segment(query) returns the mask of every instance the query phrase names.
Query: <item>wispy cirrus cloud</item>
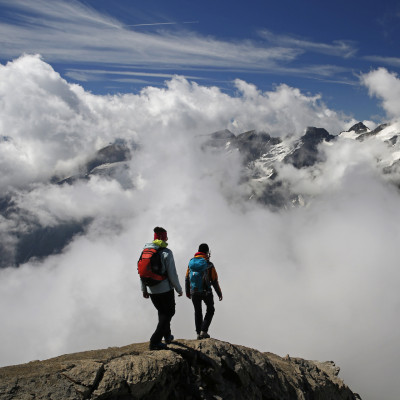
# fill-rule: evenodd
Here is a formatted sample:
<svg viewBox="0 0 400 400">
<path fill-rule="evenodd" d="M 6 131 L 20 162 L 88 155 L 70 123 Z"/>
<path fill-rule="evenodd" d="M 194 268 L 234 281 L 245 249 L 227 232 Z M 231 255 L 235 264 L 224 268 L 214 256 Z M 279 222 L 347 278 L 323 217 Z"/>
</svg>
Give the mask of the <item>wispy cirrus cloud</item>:
<svg viewBox="0 0 400 400">
<path fill-rule="evenodd" d="M 4 0 L 0 0 L 0 4 L 6 8 L 8 17 L 13 18 L 15 23 L 0 22 L 0 41 L 3 57 L 13 58 L 23 53 L 39 53 L 52 62 L 92 62 L 112 64 L 127 64 L 135 66 L 163 65 L 179 67 L 195 67 L 199 69 L 210 66 L 227 69 L 232 68 L 244 68 L 250 70 L 262 70 L 276 67 L 279 63 L 291 61 L 297 57 L 299 51 L 295 49 L 276 47 L 263 47 L 249 41 L 228 42 L 190 32 L 180 32 L 160 30 L 153 32 L 145 32 L 136 30 L 107 15 L 102 14 L 76 1 L 67 2 L 60 0 L 50 2 L 43 0 L 32 2 L 25 0 L 17 0 L 10 5 Z"/>
<path fill-rule="evenodd" d="M 351 69 L 337 65 L 331 65 L 327 64 L 325 65 L 303 65 L 295 67 L 296 66 L 281 67 L 279 72 L 283 74 L 299 76 L 305 76 L 317 78 L 322 79 L 331 77 L 337 75 L 351 72 Z M 346 83 L 354 83 L 350 79 L 346 79 Z M 342 81 L 344 82 L 344 78 Z"/>
<path fill-rule="evenodd" d="M 306 51 L 335 56 L 347 58 L 352 57 L 357 51 L 357 49 L 354 42 L 349 40 L 336 40 L 331 43 L 325 43 L 312 41 L 287 35 L 279 35 L 267 30 L 262 30 L 258 33 L 270 43 L 280 46 L 290 48 L 297 48 Z"/>
<path fill-rule="evenodd" d="M 94 79 L 98 79 L 99 76 L 113 76 L 115 81 L 122 81 L 122 79 L 127 82 L 138 81 L 139 79 L 133 77 L 158 78 L 162 78 L 171 79 L 176 76 L 176 74 L 170 73 L 153 72 L 135 71 L 114 70 L 98 69 L 88 69 L 70 68 L 65 75 L 76 80 L 81 81 L 88 81 Z M 195 80 L 200 80 L 204 79 L 203 77 L 188 75 L 182 76 L 186 79 Z M 119 77 L 125 77 L 127 78 L 117 78 Z M 139 81 L 146 82 L 141 80 Z"/>
<path fill-rule="evenodd" d="M 134 27 L 150 26 L 169 25 L 175 25 L 180 24 L 177 22 L 159 22 L 155 23 L 151 23 L 133 24 L 129 24 L 125 26 Z M 200 22 L 198 21 L 189 21 L 185 22 L 182 22 L 182 24 L 196 24 Z"/>
<path fill-rule="evenodd" d="M 335 65 L 297 65 L 296 61 L 306 52 L 310 51 L 347 57 L 356 51 L 351 42 L 339 41 L 327 44 L 295 39 L 288 36 L 276 35 L 266 30 L 262 31 L 261 35 L 267 41 L 262 43 L 250 40 L 222 40 L 187 30 L 182 31 L 183 24 L 195 24 L 199 21 L 173 22 L 159 22 L 128 25 L 109 15 L 101 13 L 76 0 L 69 1 L 61 0 L 38 0 L 34 2 L 26 0 L 16 0 L 11 4 L 6 0 L 0 0 L 0 5 L 5 11 L 0 23 L 0 43 L 3 58 L 12 59 L 24 53 L 39 53 L 48 61 L 72 64 L 86 63 L 107 68 L 126 66 L 147 71 L 156 71 L 157 75 L 145 75 L 142 71 L 131 75 L 144 76 L 148 79 L 169 78 L 178 73 L 189 79 L 201 79 L 184 74 L 189 70 L 206 72 L 219 71 L 286 74 L 327 79 L 349 71 Z M 66 75 L 79 81 L 92 81 L 100 73 L 83 68 L 68 69 Z M 125 79 L 121 73 L 119 77 L 114 72 L 110 72 L 107 77 L 112 80 Z M 141 29 L 149 26 L 154 27 L 152 31 Z"/>
<path fill-rule="evenodd" d="M 400 57 L 392 57 L 374 56 L 365 56 L 364 59 L 378 64 L 391 66 L 396 67 L 400 67 Z"/>
</svg>

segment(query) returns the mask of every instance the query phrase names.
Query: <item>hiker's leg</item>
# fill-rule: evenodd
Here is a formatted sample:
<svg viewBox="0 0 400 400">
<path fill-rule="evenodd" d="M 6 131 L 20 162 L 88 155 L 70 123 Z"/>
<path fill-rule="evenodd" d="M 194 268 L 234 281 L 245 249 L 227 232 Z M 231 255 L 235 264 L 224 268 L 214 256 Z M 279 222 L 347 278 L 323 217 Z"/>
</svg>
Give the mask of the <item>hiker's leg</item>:
<svg viewBox="0 0 400 400">
<path fill-rule="evenodd" d="M 162 338 L 162 331 L 161 333 L 163 323 L 162 300 L 159 294 L 151 294 L 150 297 L 151 300 L 158 312 L 158 323 L 156 329 L 150 339 L 150 343 L 157 344 L 161 342 Z"/>
<path fill-rule="evenodd" d="M 173 290 L 165 293 L 157 294 L 151 294 L 150 297 L 154 305 L 158 312 L 158 323 L 157 327 L 150 339 L 150 342 L 155 344 L 160 343 L 163 337 L 171 334 L 170 327 L 170 322 L 172 318 L 175 313 L 175 303 L 174 294 Z"/>
<path fill-rule="evenodd" d="M 201 328 L 203 322 L 202 305 L 202 295 L 196 293 L 192 295 L 192 302 L 194 306 L 195 316 L 195 326 L 197 334 L 200 334 Z"/>
<path fill-rule="evenodd" d="M 170 290 L 172 291 L 167 292 L 165 298 L 164 297 L 165 307 L 165 312 L 167 316 L 167 321 L 164 327 L 163 336 L 167 338 L 171 336 L 171 320 L 175 313 L 175 305 L 176 307 L 175 299 L 175 295 L 174 290 Z"/>
<path fill-rule="evenodd" d="M 214 304 L 213 294 L 211 293 L 207 293 L 207 294 L 203 296 L 203 301 L 205 302 L 206 306 L 206 313 L 201 327 L 201 331 L 206 332 L 208 332 L 208 329 L 210 325 L 215 311 Z"/>
<path fill-rule="evenodd" d="M 154 295 L 150 295 L 154 305 L 158 311 L 158 324 L 155 331 L 152 336 L 150 340 L 153 343 L 160 343 L 163 337 L 171 335 L 170 323 L 172 318 L 175 313 L 175 298 L 173 289 L 171 291 L 159 294 Z"/>
</svg>

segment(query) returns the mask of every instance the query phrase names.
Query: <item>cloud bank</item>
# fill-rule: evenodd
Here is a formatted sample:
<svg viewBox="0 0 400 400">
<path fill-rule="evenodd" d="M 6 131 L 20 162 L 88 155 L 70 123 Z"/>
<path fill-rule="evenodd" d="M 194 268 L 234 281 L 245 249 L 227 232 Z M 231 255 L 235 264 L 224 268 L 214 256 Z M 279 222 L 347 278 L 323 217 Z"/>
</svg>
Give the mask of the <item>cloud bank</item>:
<svg viewBox="0 0 400 400">
<path fill-rule="evenodd" d="M 370 96 L 375 96 L 382 101 L 382 106 L 389 118 L 393 118 L 398 119 L 400 114 L 400 81 L 396 73 L 392 73 L 383 67 L 361 76 L 361 82 L 368 88 Z"/>
<path fill-rule="evenodd" d="M 0 317 L 4 322 L 0 336 L 0 361 L 6 365 L 55 356 L 63 353 L 147 341 L 155 326 L 156 314 L 151 303 L 142 298 L 135 265 L 143 244 L 151 239 L 152 228 L 157 225 L 166 226 L 182 284 L 188 261 L 201 242 L 209 242 L 225 299 L 216 305 L 216 314 L 210 330 L 213 337 L 277 353 L 322 360 L 333 359 L 342 369 L 341 378 L 366 399 L 395 399 L 398 384 L 390 378 L 398 363 L 399 311 L 397 250 L 400 237 L 399 192 L 376 172 L 374 152 L 361 151 L 356 142 L 346 140 L 326 149 L 326 167 L 298 172 L 282 171 L 304 193 L 312 193 L 314 199 L 307 207 L 273 212 L 258 203 L 245 201 L 246 189 L 241 183 L 241 154 L 204 152 L 201 145 L 206 134 L 226 128 L 238 133 L 251 129 L 284 135 L 300 136 L 307 126 L 325 127 L 332 134 L 339 133 L 355 121 L 326 107 L 319 96 L 306 95 L 297 89 L 283 84 L 270 92 L 263 92 L 243 81 L 236 81 L 237 94 L 230 96 L 213 87 L 204 87 L 179 77 L 168 80 L 163 88 L 146 87 L 140 93 L 115 96 L 96 96 L 66 81 L 38 56 L 25 56 L 0 67 L 0 160 L 2 193 L 12 193 L 22 213 L 48 226 L 58 222 L 91 217 L 93 221 L 85 233 L 76 237 L 63 252 L 40 261 L 31 261 L 20 267 L 0 269 Z M 77 171 L 90 154 L 118 138 L 140 145 L 129 162 L 130 187 L 98 176 L 72 185 L 50 185 L 51 176 L 65 176 Z M 177 298 L 177 313 L 172 322 L 175 337 L 194 337 L 193 307 L 186 298 Z M 2 233 L 22 222 L 14 215 L 0 220 Z M 386 100 L 388 93 L 383 89 L 379 92 Z"/>
</svg>

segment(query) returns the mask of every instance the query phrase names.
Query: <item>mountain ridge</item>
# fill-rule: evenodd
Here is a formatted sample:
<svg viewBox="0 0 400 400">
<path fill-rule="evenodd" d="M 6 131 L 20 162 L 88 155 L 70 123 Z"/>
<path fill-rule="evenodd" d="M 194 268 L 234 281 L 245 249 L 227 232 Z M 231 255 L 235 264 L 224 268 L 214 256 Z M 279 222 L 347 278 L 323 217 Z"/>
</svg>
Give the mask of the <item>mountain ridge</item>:
<svg viewBox="0 0 400 400">
<path fill-rule="evenodd" d="M 346 131 L 333 135 L 323 128 L 307 127 L 300 139 L 289 135 L 276 138 L 267 133 L 250 130 L 236 135 L 226 129 L 202 136 L 201 150 L 220 153 L 238 151 L 242 159 L 241 185 L 244 200 L 260 202 L 274 212 L 286 208 L 304 206 L 312 197 L 301 192 L 281 174 L 282 169 L 291 169 L 301 171 L 313 168 L 316 172 L 327 159 L 325 152 L 328 147 L 347 141 L 355 145 L 363 146 L 375 140 L 387 147 L 380 157 L 376 157 L 376 167 L 383 178 L 400 188 L 400 179 L 397 175 L 400 163 L 400 123 L 382 124 L 371 130 L 360 121 Z M 0 217 L 10 228 L 0 235 L 0 249 L 3 255 L 0 261 L 0 268 L 11 266 L 17 267 L 31 260 L 42 259 L 46 256 L 59 253 L 72 241 L 75 236 L 84 234 L 96 217 L 92 215 L 82 216 L 79 220 L 64 218 L 59 220 L 58 216 L 54 216 L 57 221 L 51 225 L 44 225 L 33 213 L 20 207 L 18 200 L 33 191 L 36 185 L 29 185 L 25 188 L 15 189 L 3 194 L 0 200 Z M 140 144 L 118 139 L 86 157 L 87 161 L 79 167 L 79 172 L 64 176 L 54 176 L 44 185 L 64 187 L 66 185 L 84 184 L 92 179 L 103 179 L 115 182 L 123 188 L 135 190 L 130 162 L 141 149 Z"/>
<path fill-rule="evenodd" d="M 88 400 L 113 399 L 117 400 L 140 399 L 178 399 L 233 399 L 304 400 L 308 399 L 329 400 L 335 399 L 352 400 L 360 400 L 360 396 L 352 391 L 338 376 L 340 369 L 331 361 L 324 362 L 312 361 L 287 356 L 283 358 L 272 353 L 263 353 L 254 349 L 214 339 L 198 340 L 190 340 L 178 339 L 170 345 L 168 350 L 156 351 L 148 351 L 148 343 L 133 344 L 126 346 L 69 354 L 42 361 L 35 361 L 25 364 L 0 368 L 0 400 L 13 400 L 26 398 L 62 400 Z"/>
</svg>

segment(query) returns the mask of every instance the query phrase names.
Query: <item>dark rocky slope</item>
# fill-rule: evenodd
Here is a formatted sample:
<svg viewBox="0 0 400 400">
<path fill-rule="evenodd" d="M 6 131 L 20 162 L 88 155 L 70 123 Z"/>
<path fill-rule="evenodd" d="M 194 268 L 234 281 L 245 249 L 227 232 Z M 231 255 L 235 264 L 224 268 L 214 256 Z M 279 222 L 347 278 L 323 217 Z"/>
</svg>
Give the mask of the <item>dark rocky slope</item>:
<svg viewBox="0 0 400 400">
<path fill-rule="evenodd" d="M 353 400 L 361 398 L 349 389 L 338 376 L 339 368 L 332 362 L 320 362 L 288 357 L 282 358 L 271 353 L 262 353 L 253 349 L 212 339 L 200 340 L 178 340 L 171 345 L 169 350 L 157 351 L 148 351 L 148 344 L 135 344 L 119 348 L 112 348 L 66 355 L 44 361 L 34 361 L 27 364 L 0 368 L 0 400 L 27 399 L 77 400 L 84 399 L 166 399 L 242 399 L 289 400 L 293 399 L 310 400 Z"/>
<path fill-rule="evenodd" d="M 27 262 L 32 259 L 42 259 L 52 254 L 58 254 L 69 244 L 76 235 L 83 234 L 92 221 L 91 216 L 78 220 L 62 221 L 50 226 L 44 226 L 30 213 L 20 209 L 16 200 L 22 194 L 10 193 L 0 199 L 0 219 L 8 220 L 11 228 L 7 232 L 7 239 L 3 238 L 0 231 L 0 268 L 12 266 L 18 266 Z M 55 176 L 51 179 L 51 184 L 64 185 L 72 185 L 79 181 L 89 180 L 94 175 L 100 175 L 105 178 L 117 180 L 123 186 L 127 186 L 125 177 L 129 168 L 127 164 L 132 155 L 130 148 L 135 149 L 134 143 L 129 147 L 123 140 L 118 140 L 97 151 L 81 169 L 80 173 L 63 178 Z M 29 192 L 29 186 L 26 191 Z"/>
</svg>

